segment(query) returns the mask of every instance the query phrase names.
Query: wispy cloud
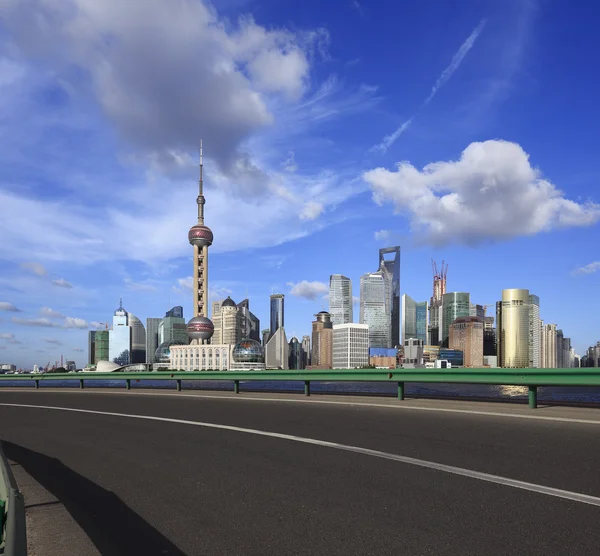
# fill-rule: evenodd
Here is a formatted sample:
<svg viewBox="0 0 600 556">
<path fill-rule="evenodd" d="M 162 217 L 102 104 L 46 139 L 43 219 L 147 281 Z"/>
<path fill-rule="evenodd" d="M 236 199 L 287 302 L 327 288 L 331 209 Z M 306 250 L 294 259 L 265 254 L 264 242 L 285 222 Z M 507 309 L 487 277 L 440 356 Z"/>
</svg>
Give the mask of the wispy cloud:
<svg viewBox="0 0 600 556">
<path fill-rule="evenodd" d="M 460 66 L 465 57 L 470 50 L 481 33 L 488 20 L 484 18 L 465 41 L 454 55 L 449 65 L 442 73 L 434 85 L 430 94 L 424 102 L 425 106 L 430 103 L 442 86 L 445 85 Z"/>
<path fill-rule="evenodd" d="M 53 345 L 62 345 L 62 342 L 59 340 L 52 338 L 44 338 L 44 342 Z"/>
<path fill-rule="evenodd" d="M 374 233 L 374 236 L 375 240 L 379 241 L 383 241 L 389 239 L 390 235 L 390 234 L 389 230 L 379 230 Z"/>
<path fill-rule="evenodd" d="M 8 302 L 0 302 L 0 311 L 15 312 L 21 312 L 20 309 L 19 309 L 12 304 Z"/>
<path fill-rule="evenodd" d="M 61 322 L 52 321 L 47 318 L 26 319 L 26 318 L 13 317 L 12 322 L 16 324 L 32 327 L 62 328 L 69 329 L 88 329 L 88 323 L 83 319 L 72 317 L 65 317 L 63 321 Z"/>
<path fill-rule="evenodd" d="M 85 351 L 81 348 L 73 348 L 73 351 L 78 352 L 82 352 Z"/>
<path fill-rule="evenodd" d="M 593 274 L 600 271 L 600 261 L 596 261 L 586 265 L 578 267 L 573 271 L 573 274 L 580 275 Z"/>
<path fill-rule="evenodd" d="M 51 281 L 53 284 L 59 287 L 70 289 L 73 288 L 73 285 L 62 278 Z"/>
<path fill-rule="evenodd" d="M 10 340 L 15 338 L 14 334 L 10 333 L 1 333 L 0 335 L 0 339 L 3 339 Z"/>
<path fill-rule="evenodd" d="M 48 307 L 42 307 L 40 310 L 40 315 L 43 317 L 60 319 L 61 318 L 65 318 L 65 315 L 62 314 Z"/>
<path fill-rule="evenodd" d="M 20 265 L 22 269 L 28 270 L 40 277 L 44 276 L 48 273 L 45 267 L 39 263 L 33 262 L 25 262 Z"/>
<path fill-rule="evenodd" d="M 483 30 L 488 19 L 482 19 L 478 25 L 464 42 L 459 49 L 454 55 L 449 65 L 441 74 L 434 85 L 430 94 L 425 100 L 422 105 L 409 119 L 404 122 L 392 133 L 388 135 L 378 144 L 374 146 L 371 150 L 378 150 L 385 153 L 390 146 L 408 129 L 420 110 L 428 105 L 436 95 L 441 88 L 445 85 L 457 70 L 468 53 Z"/>
<path fill-rule="evenodd" d="M 352 8 L 356 10 L 360 16 L 360 17 L 364 17 L 364 13 L 362 5 L 357 1 L 359 0 L 353 0 L 351 4 Z"/>
<path fill-rule="evenodd" d="M 135 282 L 129 278 L 125 278 L 125 283 L 128 290 L 137 291 L 155 292 L 157 290 L 155 286 L 149 283 L 145 282 Z"/>
</svg>

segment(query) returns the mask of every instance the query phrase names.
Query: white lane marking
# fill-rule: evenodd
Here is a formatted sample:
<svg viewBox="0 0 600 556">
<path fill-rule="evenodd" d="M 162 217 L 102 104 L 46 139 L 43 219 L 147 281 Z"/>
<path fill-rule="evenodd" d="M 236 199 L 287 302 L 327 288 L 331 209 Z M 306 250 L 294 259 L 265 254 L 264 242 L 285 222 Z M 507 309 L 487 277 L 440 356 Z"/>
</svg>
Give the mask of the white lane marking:
<svg viewBox="0 0 600 556">
<path fill-rule="evenodd" d="M 190 425 L 237 432 L 292 441 L 300 443 L 325 447 L 371 456 L 444 472 L 497 484 L 530 491 L 595 506 L 600 506 L 600 498 L 593 496 L 536 484 L 491 474 L 443 464 L 361 447 L 286 434 L 205 422 L 153 416 L 129 414 L 72 408 L 23 404 L 0 403 L 0 406 L 53 410 L 91 414 Z"/>
<path fill-rule="evenodd" d="M 124 395 L 167 396 L 172 397 L 201 398 L 225 400 L 266 401 L 273 402 L 319 404 L 381 408 L 421 411 L 439 412 L 498 417 L 582 424 L 600 425 L 600 420 L 595 420 L 574 418 L 504 413 L 499 412 L 459 409 L 401 405 L 402 401 L 395 405 L 380 403 L 358 402 L 348 402 L 327 400 L 271 398 L 263 397 L 247 397 L 242 394 L 218 395 L 205 394 L 201 393 L 195 394 L 176 393 L 140 391 L 113 391 L 53 389 L 49 388 L 45 393 L 91 394 Z M 7 387 L 5 391 L 18 392 L 24 392 L 23 388 L 16 389 Z M 36 395 L 45 390 L 36 390 Z M 4 391 L 0 386 L 0 392 Z"/>
</svg>

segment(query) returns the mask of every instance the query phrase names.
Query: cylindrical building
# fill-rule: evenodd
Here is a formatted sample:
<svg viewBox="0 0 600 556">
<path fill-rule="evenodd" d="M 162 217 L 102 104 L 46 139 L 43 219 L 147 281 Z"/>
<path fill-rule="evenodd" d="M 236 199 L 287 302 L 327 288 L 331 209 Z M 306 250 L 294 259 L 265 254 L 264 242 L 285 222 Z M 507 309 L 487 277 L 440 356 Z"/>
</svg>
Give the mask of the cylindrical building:
<svg viewBox="0 0 600 556">
<path fill-rule="evenodd" d="M 499 311 L 497 324 L 498 334 L 498 363 L 500 367 L 509 368 L 527 368 L 529 364 L 529 289 L 503 289 L 502 294 L 502 300 L 498 307 Z"/>
</svg>

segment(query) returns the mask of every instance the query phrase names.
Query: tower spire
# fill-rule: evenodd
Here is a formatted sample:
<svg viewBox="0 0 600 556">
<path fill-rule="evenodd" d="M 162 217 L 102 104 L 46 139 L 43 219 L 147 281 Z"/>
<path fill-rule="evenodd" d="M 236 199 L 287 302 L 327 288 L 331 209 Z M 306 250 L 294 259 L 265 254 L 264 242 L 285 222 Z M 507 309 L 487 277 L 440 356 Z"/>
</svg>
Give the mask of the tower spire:
<svg viewBox="0 0 600 556">
<path fill-rule="evenodd" d="M 204 223 L 204 209 L 205 199 L 203 193 L 203 151 L 202 138 L 200 141 L 200 153 L 199 176 L 199 194 L 197 199 L 198 209 L 198 224 L 203 225 Z"/>
</svg>

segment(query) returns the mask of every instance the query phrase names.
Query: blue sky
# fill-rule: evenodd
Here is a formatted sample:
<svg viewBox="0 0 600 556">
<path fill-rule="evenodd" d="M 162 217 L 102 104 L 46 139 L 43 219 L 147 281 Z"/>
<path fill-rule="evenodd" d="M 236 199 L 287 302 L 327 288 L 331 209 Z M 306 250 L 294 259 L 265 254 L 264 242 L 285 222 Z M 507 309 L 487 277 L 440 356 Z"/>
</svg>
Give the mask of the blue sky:
<svg viewBox="0 0 600 556">
<path fill-rule="evenodd" d="M 431 258 L 449 262 L 448 291 L 471 291 L 473 302 L 494 305 L 504 287 L 524 287 L 541 296 L 541 318 L 559 325 L 580 353 L 598 340 L 600 256 L 597 250 L 600 212 L 596 156 L 600 115 L 596 108 L 598 84 L 595 55 L 600 46 L 595 24 L 600 8 L 591 2 L 572 5 L 557 0 L 364 1 L 219 1 L 211 5 L 197 0 L 5 0 L 0 32 L 0 360 L 27 367 L 65 357 L 83 365 L 87 360 L 87 331 L 110 318 L 122 295 L 125 308 L 144 320 L 180 303 L 191 317 L 191 250 L 185 234 L 195 222 L 198 142 L 202 136 L 205 147 L 206 222 L 214 231 L 209 277 L 212 299 L 249 297 L 251 309 L 266 328 L 270 292 L 285 292 L 287 336 L 309 334 L 312 315 L 328 305 L 323 296 L 331 272 L 350 276 L 357 297 L 360 275 L 377 268 L 378 247 L 402 246 L 401 290 L 419 301 L 431 296 Z"/>
</svg>

